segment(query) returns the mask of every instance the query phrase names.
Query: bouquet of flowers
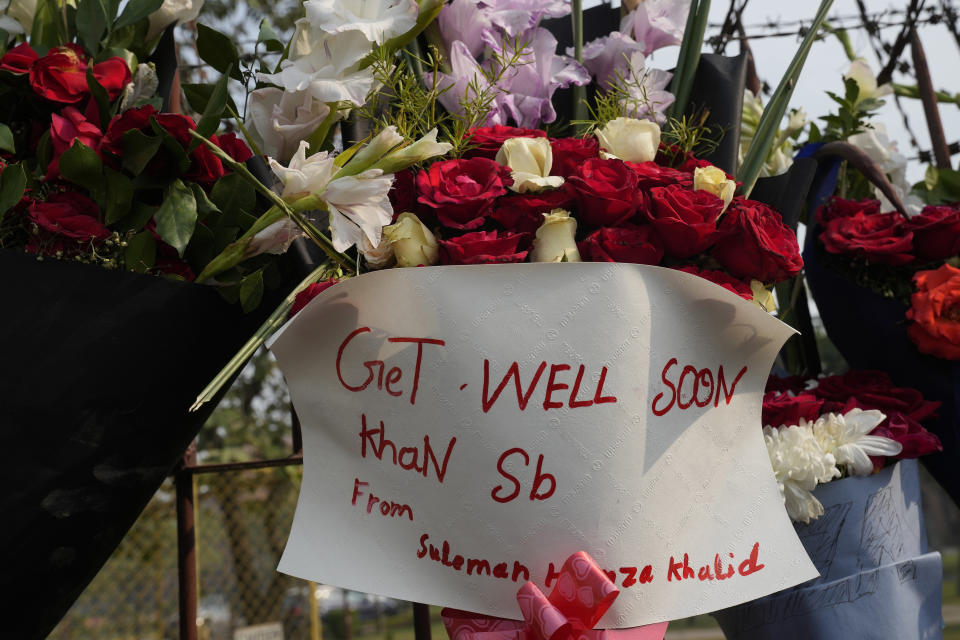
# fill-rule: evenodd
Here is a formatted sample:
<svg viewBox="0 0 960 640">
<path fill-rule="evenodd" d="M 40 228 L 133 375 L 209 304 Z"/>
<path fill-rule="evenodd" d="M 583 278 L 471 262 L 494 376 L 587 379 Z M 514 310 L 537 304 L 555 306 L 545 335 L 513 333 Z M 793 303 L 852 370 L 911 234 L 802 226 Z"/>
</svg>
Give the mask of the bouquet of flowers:
<svg viewBox="0 0 960 640">
<path fill-rule="evenodd" d="M 771 377 L 763 401 L 764 435 L 771 461 L 783 494 L 787 511 L 793 520 L 807 524 L 823 514 L 823 508 L 813 492 L 817 486 L 839 478 L 871 475 L 898 460 L 915 458 L 943 449 L 939 439 L 920 424 L 934 416 L 940 403 L 926 400 L 917 389 L 896 386 L 884 372 L 852 370 L 844 374 L 809 379 Z"/>
</svg>

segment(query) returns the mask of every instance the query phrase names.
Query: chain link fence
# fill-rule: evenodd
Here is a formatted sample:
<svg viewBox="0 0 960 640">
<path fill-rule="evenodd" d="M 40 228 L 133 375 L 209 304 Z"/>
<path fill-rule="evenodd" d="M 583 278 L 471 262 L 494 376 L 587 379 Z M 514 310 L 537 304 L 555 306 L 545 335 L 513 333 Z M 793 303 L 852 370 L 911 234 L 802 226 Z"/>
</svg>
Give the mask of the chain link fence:
<svg viewBox="0 0 960 640">
<path fill-rule="evenodd" d="M 409 640 L 413 638 L 412 610 L 409 603 L 317 585 L 275 571 L 293 518 L 303 468 L 293 465 L 263 469 L 197 474 L 195 478 L 198 581 L 198 633 L 200 640 L 230 640 L 253 637 L 254 627 L 268 640 Z M 51 640 L 177 640 L 178 636 L 177 534 L 173 484 L 168 481 L 158 492 L 102 570 L 50 636 Z M 444 634 L 438 622 L 434 634 Z"/>
</svg>

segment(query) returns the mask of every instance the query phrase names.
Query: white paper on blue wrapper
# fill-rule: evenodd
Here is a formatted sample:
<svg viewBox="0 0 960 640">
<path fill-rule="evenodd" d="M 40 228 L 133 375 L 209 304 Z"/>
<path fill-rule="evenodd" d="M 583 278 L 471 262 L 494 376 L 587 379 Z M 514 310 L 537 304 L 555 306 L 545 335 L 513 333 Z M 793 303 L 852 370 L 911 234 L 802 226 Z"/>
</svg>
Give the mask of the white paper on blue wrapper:
<svg viewBox="0 0 960 640">
<path fill-rule="evenodd" d="M 817 576 L 786 515 L 762 437 L 760 417 L 763 390 L 773 359 L 792 330 L 750 303 L 701 278 L 673 270 L 635 265 L 584 263 L 400 269 L 367 274 L 329 288 L 298 314 L 272 346 L 286 377 L 303 430 L 304 476 L 295 519 L 279 570 L 340 587 L 510 618 L 520 618 L 515 593 L 527 576 L 544 589 L 551 563 L 556 570 L 572 552 L 583 550 L 615 575 L 621 593 L 599 627 L 627 627 L 684 617 L 741 603 Z M 726 577 L 723 581 L 712 578 L 717 562 Z M 427 436 L 433 458 L 424 463 Z M 693 578 L 681 569 L 685 553 Z"/>
<path fill-rule="evenodd" d="M 942 561 L 939 553 L 928 553 L 920 503 L 921 495 L 916 460 L 905 460 L 871 476 L 847 478 L 819 486 L 814 494 L 824 506 L 825 514 L 808 525 L 795 525 L 802 542 L 821 574 L 820 578 L 778 594 L 715 614 L 729 640 L 825 640 L 840 637 L 934 640 L 942 637 L 941 593 L 942 587 Z"/>
</svg>

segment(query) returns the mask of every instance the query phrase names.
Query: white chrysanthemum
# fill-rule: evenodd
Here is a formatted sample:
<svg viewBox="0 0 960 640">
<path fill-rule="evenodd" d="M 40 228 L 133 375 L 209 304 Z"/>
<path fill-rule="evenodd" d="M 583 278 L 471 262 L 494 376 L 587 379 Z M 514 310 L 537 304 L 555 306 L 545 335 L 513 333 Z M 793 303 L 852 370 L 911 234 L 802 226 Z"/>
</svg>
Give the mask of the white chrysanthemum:
<svg viewBox="0 0 960 640">
<path fill-rule="evenodd" d="M 844 466 L 848 474 L 856 476 L 867 476 L 873 471 L 873 463 L 868 456 L 893 456 L 902 452 L 902 445 L 886 437 L 867 435 L 877 427 L 887 417 L 878 410 L 863 411 L 857 407 L 844 414 L 827 413 L 813 423 L 814 436 L 826 452 L 834 456 L 838 466 Z"/>
<path fill-rule="evenodd" d="M 826 452 L 814 436 L 810 423 L 801 420 L 801 424 L 783 428 L 764 427 L 764 437 L 771 463 L 784 500 L 787 511 L 792 520 L 807 523 L 823 514 L 823 506 L 811 493 L 817 484 L 827 482 L 840 475 L 834 456 Z"/>
</svg>

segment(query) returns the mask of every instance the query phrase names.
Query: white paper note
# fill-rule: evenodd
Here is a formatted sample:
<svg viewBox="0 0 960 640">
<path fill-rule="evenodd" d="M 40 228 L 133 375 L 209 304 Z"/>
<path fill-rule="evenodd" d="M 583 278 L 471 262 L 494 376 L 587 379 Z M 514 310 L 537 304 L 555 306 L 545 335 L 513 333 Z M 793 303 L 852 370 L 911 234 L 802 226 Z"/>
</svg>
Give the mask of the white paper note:
<svg viewBox="0 0 960 640">
<path fill-rule="evenodd" d="M 584 549 L 612 576 L 622 592 L 599 627 L 627 627 L 683 617 L 727 607 L 800 583 L 817 575 L 784 510 L 762 438 L 760 417 L 763 388 L 777 351 L 792 330 L 753 305 L 701 278 L 669 269 L 635 265 L 584 263 L 399 269 L 368 274 L 331 287 L 298 314 L 271 346 L 285 374 L 303 430 L 304 477 L 294 523 L 279 570 L 339 587 L 517 619 L 516 591 L 528 578 L 549 592 L 555 572 L 570 554 Z"/>
</svg>

